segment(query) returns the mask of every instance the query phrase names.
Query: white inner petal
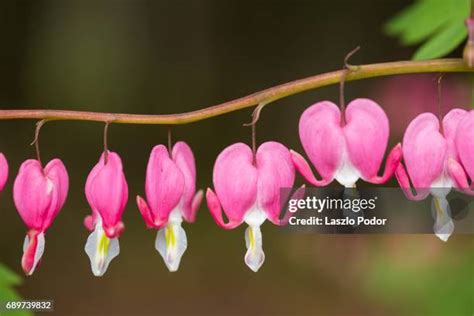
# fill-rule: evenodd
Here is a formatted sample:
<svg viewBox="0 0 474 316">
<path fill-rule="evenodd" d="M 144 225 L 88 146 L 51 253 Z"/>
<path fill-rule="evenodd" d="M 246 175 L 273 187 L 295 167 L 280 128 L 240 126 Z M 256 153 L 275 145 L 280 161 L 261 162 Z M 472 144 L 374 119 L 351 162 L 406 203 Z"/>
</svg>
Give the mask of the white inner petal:
<svg viewBox="0 0 474 316">
<path fill-rule="evenodd" d="M 453 186 L 453 182 L 451 178 L 448 174 L 446 170 L 444 170 L 442 174 L 431 184 L 431 187 L 430 192 L 433 196 L 443 198 L 447 196 L 451 190 Z"/>
<path fill-rule="evenodd" d="M 249 226 L 245 232 L 245 240 L 247 251 L 245 255 L 244 260 L 246 264 L 252 271 L 257 272 L 262 265 L 265 259 L 265 255 L 263 251 L 263 247 L 262 236 L 261 232 L 260 227 L 265 221 L 267 217 L 266 213 L 256 204 L 244 215 L 244 220 Z"/>
<path fill-rule="evenodd" d="M 175 224 L 180 225 L 182 222 L 183 221 L 181 209 L 182 209 L 181 206 L 182 203 L 180 202 L 178 206 L 173 209 L 169 216 L 168 220 L 168 224 Z"/>
<path fill-rule="evenodd" d="M 263 251 L 263 244 L 261 231 L 259 226 L 248 226 L 245 232 L 245 241 L 247 249 L 244 260 L 246 264 L 252 271 L 257 272 L 263 264 L 265 259 L 265 255 Z"/>
<path fill-rule="evenodd" d="M 170 220 L 166 226 L 158 231 L 157 236 L 155 242 L 155 247 L 162 257 L 166 265 L 170 272 L 174 272 L 178 270 L 180 263 L 182 257 L 187 248 L 187 238 L 186 234 L 184 230 L 181 226 L 181 215 L 179 222 L 171 221 L 171 214 L 170 216 Z"/>
<path fill-rule="evenodd" d="M 41 233 L 37 235 L 37 245 L 35 250 L 34 261 L 33 265 L 31 269 L 28 274 L 28 275 L 32 275 L 34 272 L 44 252 L 45 246 L 45 242 L 44 233 Z M 28 235 L 26 235 L 23 246 L 23 252 L 27 252 L 26 251 L 30 243 L 30 240 Z"/>
<path fill-rule="evenodd" d="M 353 188 L 360 177 L 359 171 L 354 167 L 349 158 L 347 147 L 344 139 L 344 144 L 342 152 L 341 163 L 335 173 L 335 179 L 342 185 L 349 188 Z"/>
<path fill-rule="evenodd" d="M 432 200 L 431 208 L 432 210 L 432 214 L 435 220 L 435 223 L 433 227 L 435 233 L 438 238 L 445 242 L 449 239 L 454 230 L 454 224 L 451 217 L 451 213 L 449 204 L 445 197 L 438 197 L 434 196 Z"/>
<path fill-rule="evenodd" d="M 264 223 L 267 218 L 267 216 L 265 212 L 259 207 L 255 204 L 245 215 L 244 217 L 244 221 L 250 226 L 260 226 Z"/>
<path fill-rule="evenodd" d="M 103 276 L 107 270 L 110 263 L 120 252 L 120 248 L 118 238 L 109 239 L 105 234 L 102 226 L 102 222 L 100 218 L 98 218 L 94 231 L 90 234 L 87 240 L 85 247 L 85 251 L 89 257 L 92 271 L 95 276 Z"/>
</svg>

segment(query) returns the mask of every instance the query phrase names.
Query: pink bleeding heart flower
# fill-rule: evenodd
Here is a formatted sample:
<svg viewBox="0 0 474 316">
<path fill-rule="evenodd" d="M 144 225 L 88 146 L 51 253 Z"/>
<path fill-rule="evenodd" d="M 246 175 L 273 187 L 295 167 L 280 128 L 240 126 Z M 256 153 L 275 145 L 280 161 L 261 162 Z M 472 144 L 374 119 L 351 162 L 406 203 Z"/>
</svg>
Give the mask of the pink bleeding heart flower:
<svg viewBox="0 0 474 316">
<path fill-rule="evenodd" d="M 474 188 L 472 187 L 474 180 L 474 110 L 469 111 L 459 123 L 455 137 L 455 145 L 458 156 L 458 160 L 452 157 L 451 156 L 448 163 L 450 174 L 455 181 L 458 188 L 463 192 L 470 195 L 474 195 Z"/>
<path fill-rule="evenodd" d="M 23 248 L 22 267 L 26 275 L 31 275 L 35 270 L 43 254 L 45 246 L 45 233 L 64 204 L 67 196 L 69 183 L 67 171 L 61 160 L 57 159 L 51 160 L 43 170 L 39 161 L 30 159 L 25 161 L 21 166 L 18 174 L 14 182 L 13 192 L 14 202 L 17 209 L 22 219 L 28 228 L 28 232 L 24 242 Z"/>
<path fill-rule="evenodd" d="M 401 160 L 401 147 L 398 143 L 389 154 L 383 175 L 379 177 L 377 174 L 383 159 L 389 138 L 389 123 L 386 114 L 378 104 L 369 99 L 354 99 L 347 107 L 343 116 L 339 108 L 333 103 L 329 101 L 318 102 L 310 107 L 302 114 L 299 124 L 299 134 L 303 147 L 309 158 L 323 179 L 319 181 L 314 175 L 309 165 L 303 157 L 295 151 L 290 151 L 296 168 L 308 182 L 315 186 L 325 186 L 335 179 L 347 188 L 353 188 L 359 178 L 371 183 L 379 184 L 387 181 L 393 174 Z"/>
<path fill-rule="evenodd" d="M 87 200 L 92 210 L 92 215 L 87 216 L 84 221 L 85 226 L 92 232 L 89 237 L 85 246 L 85 250 L 90 259 L 92 272 L 96 276 L 102 276 L 106 271 L 111 260 L 119 254 L 120 250 L 118 238 L 125 226 L 121 220 L 128 199 L 128 187 L 123 170 L 121 159 L 117 153 L 108 151 L 102 154 L 99 161 L 90 172 L 86 181 L 85 190 Z"/>
<path fill-rule="evenodd" d="M 177 271 L 182 257 L 187 247 L 187 239 L 185 231 L 181 226 L 183 219 L 190 223 L 195 221 L 196 214 L 202 199 L 202 191 L 195 192 L 196 180 L 196 172 L 194 156 L 190 147 L 184 142 L 177 142 L 170 153 L 164 145 L 156 145 L 151 152 L 147 168 L 145 188 L 148 204 L 142 197 L 137 196 L 138 207 L 148 228 L 158 229 L 155 247 L 162 257 L 168 269 L 172 272 Z"/>
<path fill-rule="evenodd" d="M 213 178 L 215 193 L 210 189 L 207 190 L 206 197 L 210 212 L 217 224 L 224 229 L 232 229 L 244 222 L 249 225 L 245 233 L 247 252 L 245 256 L 245 262 L 255 273 L 262 266 L 265 256 L 262 247 L 262 236 L 260 227 L 267 219 L 278 225 L 285 224 L 279 218 L 281 207 L 280 189 L 285 188 L 291 188 L 294 182 L 295 171 L 289 150 L 281 144 L 276 142 L 267 142 L 260 145 L 254 157 L 253 151 L 246 144 L 238 143 L 229 146 L 220 153 L 214 165 Z M 225 224 L 222 214 L 222 209 L 226 215 L 229 221 Z"/>
<path fill-rule="evenodd" d="M 3 153 L 0 153 L 0 192 L 3 191 L 4 188 L 6 184 L 8 178 L 9 170 L 8 163 L 5 156 L 4 157 Z"/>
<path fill-rule="evenodd" d="M 401 162 L 396 171 L 396 177 L 407 198 L 414 200 L 423 200 L 431 193 L 433 200 L 432 208 L 435 219 L 434 232 L 441 240 L 446 241 L 452 233 L 454 226 L 450 214 L 449 205 L 446 198 L 452 187 L 457 187 L 456 183 L 451 175 L 454 166 L 452 162 L 458 162 L 458 155 L 455 144 L 455 136 L 460 121 L 466 115 L 466 111 L 461 109 L 453 109 L 442 119 L 442 127 L 440 131 L 440 121 L 433 113 L 423 113 L 417 116 L 407 127 L 403 140 L 403 159 L 405 167 Z M 414 194 L 411 189 L 410 180 L 415 190 Z"/>
</svg>

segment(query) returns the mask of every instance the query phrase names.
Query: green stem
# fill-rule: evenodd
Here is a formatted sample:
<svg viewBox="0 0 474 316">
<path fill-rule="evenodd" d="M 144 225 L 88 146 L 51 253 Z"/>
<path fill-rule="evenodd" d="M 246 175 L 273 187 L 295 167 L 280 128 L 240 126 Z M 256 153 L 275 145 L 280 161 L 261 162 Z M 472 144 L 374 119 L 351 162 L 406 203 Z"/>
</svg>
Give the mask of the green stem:
<svg viewBox="0 0 474 316">
<path fill-rule="evenodd" d="M 156 115 L 148 115 L 113 113 L 89 112 L 78 111 L 29 109 L 21 110 L 0 110 L 0 120 L 15 119 L 71 120 L 90 121 L 130 124 L 184 124 L 199 121 L 263 103 L 268 103 L 302 92 L 338 83 L 342 77 L 342 71 L 334 71 L 282 84 L 244 97 L 209 107 L 194 111 L 176 114 Z M 474 68 L 467 67 L 462 59 L 437 59 L 439 60 L 416 61 L 403 61 L 373 64 L 357 66 L 344 79 L 348 81 L 399 74 L 426 73 L 474 72 Z"/>
</svg>

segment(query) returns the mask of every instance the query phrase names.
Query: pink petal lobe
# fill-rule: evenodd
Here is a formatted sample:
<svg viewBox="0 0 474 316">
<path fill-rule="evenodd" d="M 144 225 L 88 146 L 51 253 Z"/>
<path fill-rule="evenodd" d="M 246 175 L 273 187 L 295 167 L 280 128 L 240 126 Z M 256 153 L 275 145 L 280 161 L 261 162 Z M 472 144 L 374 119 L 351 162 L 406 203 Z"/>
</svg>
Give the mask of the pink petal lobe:
<svg viewBox="0 0 474 316">
<path fill-rule="evenodd" d="M 331 182 L 332 178 L 325 179 L 319 180 L 316 178 L 311 169 L 311 168 L 307 162 L 304 157 L 297 152 L 292 150 L 290 150 L 291 157 L 296 169 L 309 183 L 316 187 L 325 186 Z"/>
<path fill-rule="evenodd" d="M 156 223 L 154 221 L 153 215 L 146 201 L 141 197 L 137 195 L 136 202 L 137 200 L 137 205 L 147 227 L 150 228 L 156 228 L 158 229 L 162 227 L 165 223 L 166 222 Z"/>
<path fill-rule="evenodd" d="M 96 219 L 91 215 L 89 215 L 85 217 L 83 223 L 86 228 L 87 229 L 92 232 L 93 230 L 94 232 L 95 224 Z"/>
<path fill-rule="evenodd" d="M 184 181 L 184 186 L 181 201 L 182 205 L 183 217 L 187 220 L 193 221 L 195 217 L 195 212 L 199 206 L 194 204 L 201 200 L 195 200 L 196 182 L 196 174 L 195 161 L 193 153 L 190 147 L 184 142 L 177 142 L 174 146 L 172 152 L 172 158 L 175 163 L 182 173 Z M 202 191 L 200 195 L 202 197 Z"/>
<path fill-rule="evenodd" d="M 272 223 L 276 225 L 283 226 L 287 224 L 290 218 L 294 213 L 291 212 L 287 209 L 286 208 L 285 213 L 281 219 L 273 217 L 268 218 Z M 306 188 L 305 185 L 303 185 L 294 191 L 290 198 L 291 199 L 301 199 L 304 197 Z M 280 197 L 283 198 L 285 197 Z"/>
<path fill-rule="evenodd" d="M 323 179 L 333 179 L 336 170 L 340 164 L 344 147 L 344 137 L 341 126 L 341 116 L 339 108 L 333 103 L 329 101 L 322 101 L 311 106 L 305 110 L 300 119 L 299 124 L 299 136 L 304 149 L 310 160 Z M 307 172 L 304 173 L 308 175 L 308 168 L 301 168 Z M 297 160 L 301 163 L 303 161 Z"/>
<path fill-rule="evenodd" d="M 8 178 L 9 170 L 8 162 L 7 162 L 6 158 L 3 153 L 0 153 L 0 192 L 3 191 L 4 188 Z"/>
<path fill-rule="evenodd" d="M 400 143 L 399 143 L 392 149 L 387 159 L 384 172 L 382 176 L 377 176 L 377 175 L 369 179 L 366 179 L 368 182 L 376 184 L 381 184 L 386 182 L 392 177 L 396 170 L 399 165 L 402 158 L 402 148 Z"/>
<path fill-rule="evenodd" d="M 231 220 L 227 223 L 225 223 L 222 214 L 222 209 L 221 204 L 216 194 L 209 188 L 208 187 L 206 194 L 206 199 L 208 207 L 213 218 L 218 226 L 219 226 L 224 229 L 232 229 L 238 226 L 242 223 L 243 219 L 239 221 L 231 221 Z"/>
<path fill-rule="evenodd" d="M 457 132 L 458 126 L 462 119 L 467 116 L 468 112 L 462 109 L 458 108 L 454 108 L 447 113 L 444 117 L 442 122 L 443 130 L 443 134 L 446 140 L 448 148 L 447 157 L 458 160 L 459 159 L 458 154 L 455 143 L 455 139 Z"/>
<path fill-rule="evenodd" d="M 474 189 L 471 188 L 469 184 L 467 179 L 466 174 L 463 168 L 457 161 L 453 159 L 449 159 L 448 164 L 448 171 L 452 179 L 455 181 L 456 187 L 464 193 L 470 195 L 474 195 Z"/>
<path fill-rule="evenodd" d="M 48 163 L 44 169 L 44 174 L 48 180 L 52 182 L 53 188 L 51 202 L 48 210 L 45 215 L 43 226 L 47 228 L 50 226 L 53 220 L 59 212 L 64 205 L 67 197 L 69 186 L 69 181 L 68 174 L 66 168 L 61 160 L 57 159 L 53 159 Z"/>
<path fill-rule="evenodd" d="M 184 191 L 184 178 L 183 174 L 176 164 L 171 158 L 166 147 L 162 145 L 158 145 L 153 148 L 147 167 L 145 188 L 147 200 L 155 222 L 167 222 L 170 214 L 173 209 L 178 206 Z"/>
<path fill-rule="evenodd" d="M 400 163 L 397 168 L 395 174 L 397 180 L 401 188 L 405 195 L 409 200 L 413 200 L 417 201 L 425 199 L 429 194 L 430 192 L 429 188 L 415 188 L 416 194 L 413 194 L 411 186 L 409 177 L 402 163 Z"/>
<path fill-rule="evenodd" d="M 447 144 L 445 139 L 439 131 L 439 121 L 437 117 L 431 113 L 423 113 L 416 117 L 409 125 L 405 133 L 403 140 L 403 157 L 407 171 L 410 176 L 413 186 L 417 189 L 430 188 L 432 183 L 440 176 L 443 171 L 445 158 L 447 151 Z"/>
<path fill-rule="evenodd" d="M 196 218 L 196 214 L 202 201 L 203 197 L 203 192 L 204 191 L 200 190 L 194 195 L 191 205 L 190 211 L 185 213 L 183 216 L 186 221 L 190 223 L 194 222 Z"/>
<path fill-rule="evenodd" d="M 100 158 L 98 163 L 93 167 L 91 171 L 90 171 L 86 180 L 85 189 L 85 193 L 88 204 L 91 206 L 94 204 L 92 196 L 92 183 L 95 178 L 100 171 L 102 170 L 103 166 L 103 153 Z M 93 208 L 93 212 L 96 211 Z"/>
<path fill-rule="evenodd" d="M 122 221 L 118 221 L 112 226 L 113 225 L 105 226 L 104 228 L 104 232 L 107 237 L 112 239 L 115 238 L 116 238 L 124 231 L 125 227 Z"/>
<path fill-rule="evenodd" d="M 467 173 L 472 181 L 474 181 L 474 110 L 471 110 L 459 123 L 457 130 L 455 141 L 456 148 L 459 156 L 459 159 Z"/>
<path fill-rule="evenodd" d="M 215 162 L 213 173 L 213 181 L 218 200 L 230 222 L 242 222 L 245 213 L 254 205 L 257 195 L 257 170 L 253 164 L 253 154 L 251 149 L 245 144 L 241 143 L 237 143 L 229 146 L 220 153 Z"/>
<path fill-rule="evenodd" d="M 364 179 L 370 179 L 376 176 L 384 156 L 388 141 L 389 133 L 389 124 L 388 119 L 383 109 L 375 102 L 369 99 L 364 99 L 360 98 L 354 100 L 348 104 L 345 114 L 346 120 L 344 131 L 349 157 L 354 167 L 358 169 Z"/>
<path fill-rule="evenodd" d="M 53 189 L 52 183 L 44 176 L 42 168 L 38 161 L 30 159 L 22 163 L 18 174 L 14 182 L 13 191 L 13 196 L 15 205 L 23 221 L 29 229 L 34 229 L 38 231 L 44 231 L 47 227 L 43 226 L 45 217 L 46 217 L 52 199 Z"/>
<path fill-rule="evenodd" d="M 84 219 L 84 224 L 87 229 L 91 231 L 93 231 L 95 227 L 95 224 L 97 220 L 97 219 L 102 216 L 98 213 L 97 209 L 93 208 L 92 207 L 94 204 L 92 196 L 92 183 L 96 176 L 102 168 L 104 163 L 100 164 L 102 157 L 101 155 L 101 158 L 97 164 L 93 167 L 88 176 L 86 180 L 85 189 L 85 193 L 88 204 L 90 205 L 92 209 L 92 215 L 88 216 Z"/>
<path fill-rule="evenodd" d="M 256 163 L 258 175 L 257 183 L 257 200 L 258 206 L 264 210 L 268 218 L 270 218 L 274 221 L 278 221 L 279 216 L 282 205 L 280 198 L 281 189 L 293 187 L 295 175 L 295 171 L 289 150 L 281 144 L 276 142 L 264 142 L 258 149 L 256 155 Z"/>
<path fill-rule="evenodd" d="M 468 113 L 468 112 L 463 109 L 458 108 L 454 108 L 449 111 L 444 117 L 442 122 L 443 128 L 443 133 L 446 139 L 454 139 L 456 135 L 457 129 L 459 124 Z"/>
</svg>

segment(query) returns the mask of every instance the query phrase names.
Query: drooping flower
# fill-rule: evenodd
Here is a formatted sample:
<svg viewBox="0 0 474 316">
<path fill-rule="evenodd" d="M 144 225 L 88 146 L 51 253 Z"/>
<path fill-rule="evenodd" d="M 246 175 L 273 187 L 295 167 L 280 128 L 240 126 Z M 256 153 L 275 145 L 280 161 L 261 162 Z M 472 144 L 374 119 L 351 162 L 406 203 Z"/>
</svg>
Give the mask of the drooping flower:
<svg viewBox="0 0 474 316">
<path fill-rule="evenodd" d="M 354 187 L 359 177 L 368 182 L 378 184 L 386 182 L 393 174 L 397 167 L 401 158 L 401 147 L 398 143 L 390 153 L 387 159 L 385 170 L 382 176 L 377 175 L 385 153 L 389 136 L 389 123 L 386 114 L 378 104 L 369 99 L 354 99 L 348 106 L 343 116 L 335 104 L 329 101 L 318 102 L 310 107 L 302 114 L 299 124 L 299 134 L 303 147 L 309 158 L 321 176 L 322 180 L 316 179 L 309 165 L 303 157 L 295 151 L 291 151 L 292 157 L 297 169 L 311 185 L 320 186 L 327 185 L 335 179 L 341 184 L 348 188 Z"/>
<path fill-rule="evenodd" d="M 195 221 L 196 214 L 202 199 L 202 191 L 195 192 L 196 178 L 195 162 L 193 152 L 185 142 L 177 142 L 170 153 L 164 145 L 156 145 L 151 152 L 147 168 L 145 190 L 147 202 L 141 197 L 137 195 L 137 205 L 148 228 L 158 229 L 155 247 L 162 257 L 168 269 L 172 272 L 177 271 L 182 257 L 187 247 L 187 239 L 185 231 L 181 226 L 183 219 L 190 223 Z"/>
<path fill-rule="evenodd" d="M 3 191 L 4 188 L 8 178 L 9 170 L 8 163 L 5 156 L 4 157 L 3 153 L 0 153 L 0 192 Z"/>
<path fill-rule="evenodd" d="M 459 109 L 453 109 L 443 117 L 440 131 L 440 121 L 433 113 L 423 113 L 417 116 L 409 125 L 404 135 L 402 147 L 405 168 L 401 162 L 396 171 L 396 177 L 406 196 L 412 200 L 424 200 L 430 193 L 433 197 L 432 207 L 435 218 L 434 231 L 441 240 L 447 241 L 454 228 L 450 213 L 449 205 L 446 197 L 452 187 L 458 187 L 450 174 L 452 167 L 450 161 L 458 161 L 458 155 L 455 144 L 455 136 L 460 120 L 466 115 L 466 111 Z M 415 190 L 415 194 L 411 191 L 410 180 Z"/>
<path fill-rule="evenodd" d="M 22 267 L 27 276 L 33 274 L 43 254 L 45 246 L 45 233 L 64 204 L 67 196 L 69 182 L 67 171 L 61 160 L 56 159 L 51 160 L 43 170 L 39 161 L 30 159 L 25 161 L 21 166 L 18 174 L 14 182 L 13 192 L 14 202 L 17 209 L 22 219 L 28 228 L 28 232 L 23 245 Z"/>
<path fill-rule="evenodd" d="M 474 195 L 474 189 L 473 185 L 474 181 L 474 110 L 472 110 L 461 119 L 457 128 L 455 139 L 455 145 L 459 160 L 453 159 L 451 156 L 448 163 L 450 173 L 459 189 L 463 192 L 470 195 Z"/>
<path fill-rule="evenodd" d="M 206 194 L 207 203 L 212 216 L 218 225 L 225 229 L 233 229 L 244 222 L 249 225 L 245 233 L 245 238 L 247 250 L 245 257 L 245 262 L 255 273 L 260 268 L 264 261 L 265 257 L 262 247 L 262 236 L 260 227 L 267 219 L 278 225 L 284 224 L 279 218 L 281 207 L 280 189 L 285 188 L 291 188 L 294 182 L 295 172 L 289 150 L 281 144 L 276 142 L 267 142 L 258 147 L 255 157 L 252 151 L 246 144 L 238 143 L 229 146 L 220 153 L 214 165 L 213 178 L 215 193 L 209 188 Z M 225 223 L 222 214 L 223 210 L 230 222 Z"/>
<path fill-rule="evenodd" d="M 121 159 L 117 153 L 108 151 L 102 154 L 99 161 L 90 172 L 86 181 L 85 190 L 87 200 L 92 210 L 92 215 L 87 216 L 84 221 L 86 228 L 92 231 L 87 240 L 85 247 L 85 251 L 90 259 L 92 272 L 96 276 L 102 276 L 106 271 L 111 260 L 119 254 L 120 250 L 118 238 L 124 229 L 124 225 L 121 219 L 128 200 L 128 187 L 123 170 Z"/>
</svg>

